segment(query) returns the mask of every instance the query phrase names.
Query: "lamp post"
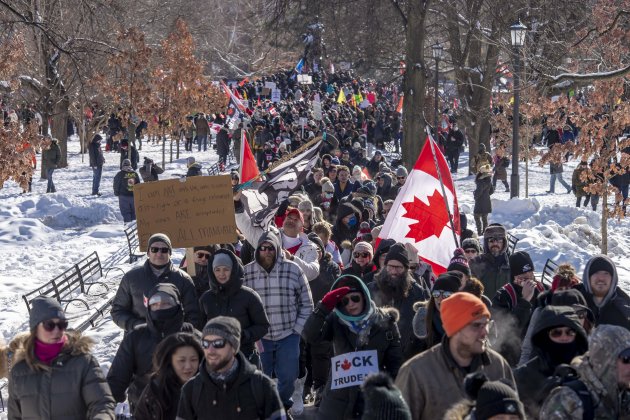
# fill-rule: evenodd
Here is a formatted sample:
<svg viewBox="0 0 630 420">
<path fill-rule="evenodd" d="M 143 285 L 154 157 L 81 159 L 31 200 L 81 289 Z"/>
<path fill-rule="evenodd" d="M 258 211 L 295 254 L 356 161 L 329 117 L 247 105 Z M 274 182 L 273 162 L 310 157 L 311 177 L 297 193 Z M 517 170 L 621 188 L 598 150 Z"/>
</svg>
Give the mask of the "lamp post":
<svg viewBox="0 0 630 420">
<path fill-rule="evenodd" d="M 514 63 L 513 80 L 514 100 L 513 105 L 513 122 L 512 126 L 513 130 L 512 149 L 512 167 L 510 192 L 510 198 L 519 197 L 519 152 L 520 148 L 519 141 L 519 127 L 520 85 L 520 49 L 524 44 L 527 27 L 522 24 L 520 20 L 510 27 L 511 37 L 511 43 L 514 49 L 514 53 L 515 59 Z"/>
<path fill-rule="evenodd" d="M 432 55 L 435 60 L 436 64 L 435 76 L 434 107 L 434 139 L 437 143 L 439 141 L 438 126 L 438 116 L 439 114 L 438 103 L 439 69 L 439 61 L 442 57 L 443 52 L 443 48 L 440 44 L 436 44 L 432 46 Z"/>
</svg>

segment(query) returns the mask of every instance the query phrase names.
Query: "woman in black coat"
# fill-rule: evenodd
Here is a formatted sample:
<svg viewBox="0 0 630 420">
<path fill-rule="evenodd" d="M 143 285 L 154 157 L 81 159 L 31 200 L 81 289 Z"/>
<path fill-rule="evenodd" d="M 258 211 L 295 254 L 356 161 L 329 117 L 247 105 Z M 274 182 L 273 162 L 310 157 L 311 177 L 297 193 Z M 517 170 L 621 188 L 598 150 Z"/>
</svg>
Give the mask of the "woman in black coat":
<svg viewBox="0 0 630 420">
<path fill-rule="evenodd" d="M 259 367 L 259 356 L 254 343 L 259 340 L 269 331 L 269 321 L 265 312 L 260 296 L 252 289 L 243 285 L 244 269 L 239 259 L 230 251 L 226 249 L 220 249 L 211 257 L 209 264 L 210 289 L 202 295 L 199 302 L 202 312 L 205 317 L 204 322 L 218 316 L 228 316 L 238 319 L 241 325 L 241 351 L 249 361 Z"/>
<path fill-rule="evenodd" d="M 475 202 L 474 207 L 474 217 L 478 235 L 482 235 L 488 224 L 488 214 L 492 212 L 492 208 L 490 196 L 495 191 L 491 181 L 492 169 L 488 163 L 480 167 L 475 179 L 476 187 L 473 193 Z"/>
</svg>

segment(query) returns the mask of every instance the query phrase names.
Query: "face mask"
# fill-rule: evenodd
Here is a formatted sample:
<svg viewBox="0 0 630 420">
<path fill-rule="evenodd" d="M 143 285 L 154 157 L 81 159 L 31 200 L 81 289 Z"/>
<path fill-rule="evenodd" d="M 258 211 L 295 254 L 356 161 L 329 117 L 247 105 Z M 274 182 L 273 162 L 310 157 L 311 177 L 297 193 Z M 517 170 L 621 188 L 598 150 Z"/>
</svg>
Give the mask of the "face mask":
<svg viewBox="0 0 630 420">
<path fill-rule="evenodd" d="M 348 225 L 349 227 L 353 227 L 357 224 L 357 220 L 356 217 L 351 217 L 348 221 Z"/>
<path fill-rule="evenodd" d="M 170 319 L 176 316 L 180 310 L 180 306 L 175 306 L 173 307 L 168 309 L 164 309 L 155 311 L 149 311 L 151 315 L 151 318 L 155 321 L 162 321 Z"/>
</svg>

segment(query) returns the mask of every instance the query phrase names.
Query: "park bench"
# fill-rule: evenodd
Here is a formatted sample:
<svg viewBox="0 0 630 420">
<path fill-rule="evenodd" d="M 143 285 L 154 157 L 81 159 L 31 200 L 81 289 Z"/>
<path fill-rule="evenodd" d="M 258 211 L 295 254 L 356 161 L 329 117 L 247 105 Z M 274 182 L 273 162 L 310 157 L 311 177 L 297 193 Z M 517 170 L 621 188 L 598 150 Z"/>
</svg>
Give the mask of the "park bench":
<svg viewBox="0 0 630 420">
<path fill-rule="evenodd" d="M 509 233 L 507 233 L 507 242 L 508 240 L 507 252 L 508 256 L 512 254 L 515 250 L 516 246 L 520 239 L 513 235 Z"/>
<path fill-rule="evenodd" d="M 543 270 L 541 278 L 541 283 L 544 284 L 549 283 L 547 284 L 551 285 L 553 278 L 556 272 L 558 267 L 558 263 L 551 259 L 547 259 L 547 260 L 543 269 Z"/>
<path fill-rule="evenodd" d="M 127 241 L 129 252 L 129 262 L 130 264 L 135 262 L 141 257 L 147 254 L 140 251 L 139 244 L 139 240 L 136 223 L 132 223 L 124 229 L 124 231 Z"/>
</svg>

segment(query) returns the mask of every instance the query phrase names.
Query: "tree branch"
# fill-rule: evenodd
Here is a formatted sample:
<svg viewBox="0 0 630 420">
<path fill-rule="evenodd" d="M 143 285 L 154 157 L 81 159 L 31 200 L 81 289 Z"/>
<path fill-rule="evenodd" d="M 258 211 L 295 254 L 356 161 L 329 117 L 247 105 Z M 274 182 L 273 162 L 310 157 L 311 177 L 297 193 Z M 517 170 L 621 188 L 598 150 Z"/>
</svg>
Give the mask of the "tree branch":
<svg viewBox="0 0 630 420">
<path fill-rule="evenodd" d="M 622 9 L 618 11 L 611 24 L 606 29 L 599 33 L 597 28 L 592 28 L 580 39 L 571 47 L 576 47 L 590 36 L 593 32 L 598 32 L 597 36 L 600 37 L 606 34 L 612 30 L 616 25 L 621 16 L 626 15 L 630 15 L 630 11 Z"/>
<path fill-rule="evenodd" d="M 406 26 L 408 21 L 407 17 L 402 9 L 398 0 L 390 0 L 392 4 L 400 16 L 402 20 L 404 25 Z"/>
</svg>

